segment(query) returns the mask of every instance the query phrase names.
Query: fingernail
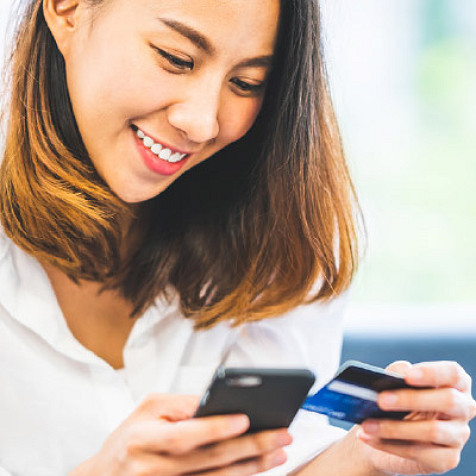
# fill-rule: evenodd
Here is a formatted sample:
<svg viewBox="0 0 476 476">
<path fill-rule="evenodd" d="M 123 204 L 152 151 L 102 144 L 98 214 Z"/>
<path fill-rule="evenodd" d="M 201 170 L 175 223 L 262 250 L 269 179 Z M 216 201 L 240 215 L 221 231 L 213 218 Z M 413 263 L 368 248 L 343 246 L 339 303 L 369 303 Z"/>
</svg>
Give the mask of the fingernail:
<svg viewBox="0 0 476 476">
<path fill-rule="evenodd" d="M 357 434 L 357 435 L 360 439 L 367 440 L 371 440 L 372 438 L 371 436 L 361 429 L 360 428 Z"/>
<path fill-rule="evenodd" d="M 284 446 L 288 445 L 292 443 L 292 438 L 290 434 L 286 432 L 284 433 L 279 434 L 278 439 L 278 443 L 280 446 Z"/>
<path fill-rule="evenodd" d="M 365 432 L 370 434 L 377 433 L 379 428 L 379 424 L 376 422 L 370 421 L 368 422 L 364 422 L 362 426 Z"/>
<path fill-rule="evenodd" d="M 234 416 L 230 418 L 230 424 L 232 431 L 242 431 L 246 430 L 249 426 L 249 420 L 247 416 L 245 415 L 240 415 L 238 416 Z"/>
<path fill-rule="evenodd" d="M 285 452 L 284 451 L 280 451 L 272 457 L 272 464 L 274 465 L 278 465 L 282 464 L 286 461 L 287 457 Z"/>
<path fill-rule="evenodd" d="M 385 406 L 391 406 L 397 403 L 398 398 L 395 394 L 389 393 L 384 393 L 386 394 L 382 394 L 380 398 L 380 402 Z"/>
</svg>

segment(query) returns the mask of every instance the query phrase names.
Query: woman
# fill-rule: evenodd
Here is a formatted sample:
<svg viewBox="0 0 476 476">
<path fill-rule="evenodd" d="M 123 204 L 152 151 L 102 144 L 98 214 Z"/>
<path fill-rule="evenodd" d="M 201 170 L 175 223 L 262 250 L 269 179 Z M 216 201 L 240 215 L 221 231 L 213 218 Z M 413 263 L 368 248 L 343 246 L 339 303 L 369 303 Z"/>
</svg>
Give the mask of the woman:
<svg viewBox="0 0 476 476">
<path fill-rule="evenodd" d="M 6 147 L 1 167 L 0 316 L 1 327 L 0 464 L 5 475 L 106 475 L 253 474 L 270 469 L 269 474 L 369 475 L 429 473 L 453 468 L 469 435 L 468 422 L 475 414 L 468 375 L 454 363 L 393 364 L 411 383 L 432 389 L 381 394 L 382 408 L 412 410 L 413 419 L 403 422 L 367 422 L 346 434 L 330 426 L 318 415 L 300 413 L 290 433 L 284 429 L 245 435 L 249 420 L 242 415 L 191 419 L 201 393 L 216 365 L 304 366 L 316 369 L 321 384 L 336 370 L 340 346 L 339 295 L 348 287 L 355 268 L 354 198 L 326 88 L 318 34 L 318 7 L 315 1 L 236 0 L 28 0 L 21 20 L 11 59 L 11 95 L 7 109 Z"/>
</svg>

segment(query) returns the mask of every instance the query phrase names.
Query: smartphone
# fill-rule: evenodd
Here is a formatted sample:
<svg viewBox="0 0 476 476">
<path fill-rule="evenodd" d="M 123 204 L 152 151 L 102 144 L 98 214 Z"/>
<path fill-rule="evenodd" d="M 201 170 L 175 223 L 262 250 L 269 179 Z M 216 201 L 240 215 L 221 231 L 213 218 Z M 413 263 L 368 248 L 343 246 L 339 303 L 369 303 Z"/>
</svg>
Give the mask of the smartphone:
<svg viewBox="0 0 476 476">
<path fill-rule="evenodd" d="M 213 376 L 212 381 L 202 398 L 195 417 L 228 414 L 246 414 L 250 420 L 250 427 L 248 432 L 255 432 L 261 430 L 288 427 L 306 398 L 315 380 L 313 372 L 307 369 L 247 368 L 229 368 L 219 367 Z"/>
<path fill-rule="evenodd" d="M 307 410 L 324 414 L 333 418 L 354 423 L 360 423 L 364 420 L 370 418 L 402 419 L 410 412 L 384 411 L 378 407 L 377 402 L 378 393 L 384 390 L 390 390 L 406 388 L 415 388 L 406 383 L 400 375 L 375 366 L 356 361 L 346 361 L 338 370 L 336 376 L 314 395 L 307 398 L 302 408 Z"/>
</svg>

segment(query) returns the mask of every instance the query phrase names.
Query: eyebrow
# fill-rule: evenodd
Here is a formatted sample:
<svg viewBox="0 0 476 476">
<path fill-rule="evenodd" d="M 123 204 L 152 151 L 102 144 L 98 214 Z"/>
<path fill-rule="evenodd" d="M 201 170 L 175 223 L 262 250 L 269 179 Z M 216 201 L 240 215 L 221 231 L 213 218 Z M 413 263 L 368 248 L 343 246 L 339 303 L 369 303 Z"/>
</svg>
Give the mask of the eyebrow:
<svg viewBox="0 0 476 476">
<path fill-rule="evenodd" d="M 185 24 L 175 20 L 160 17 L 157 19 L 167 26 L 183 36 L 187 38 L 199 48 L 206 52 L 206 53 L 210 55 L 214 55 L 215 49 L 211 44 L 208 39 L 199 32 L 193 28 Z"/>
<path fill-rule="evenodd" d="M 267 55 L 265 56 L 261 56 L 244 60 L 238 63 L 237 67 L 270 67 L 272 62 L 273 56 L 271 55 Z"/>
<path fill-rule="evenodd" d="M 168 27 L 172 29 L 183 36 L 188 39 L 200 49 L 204 51 L 211 56 L 217 52 L 208 39 L 194 28 L 181 22 L 166 18 L 159 17 L 158 20 Z M 238 63 L 237 67 L 269 67 L 271 64 L 273 56 L 271 54 L 257 57 L 246 59 Z"/>
</svg>

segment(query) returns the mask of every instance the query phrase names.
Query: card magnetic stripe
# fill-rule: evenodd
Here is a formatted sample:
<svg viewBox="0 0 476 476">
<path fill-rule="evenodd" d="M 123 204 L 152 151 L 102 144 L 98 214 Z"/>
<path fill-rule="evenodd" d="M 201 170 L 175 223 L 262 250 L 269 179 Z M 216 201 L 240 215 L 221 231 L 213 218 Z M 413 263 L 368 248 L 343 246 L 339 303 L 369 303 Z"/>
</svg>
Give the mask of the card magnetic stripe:
<svg viewBox="0 0 476 476">
<path fill-rule="evenodd" d="M 330 391 L 370 401 L 377 402 L 378 393 L 371 389 L 352 384 L 340 380 L 336 380 L 329 383 L 325 388 Z M 317 394 L 307 398 L 302 406 L 303 409 L 314 411 L 313 406 L 313 402 L 315 398 L 319 393 L 318 391 Z"/>
</svg>

